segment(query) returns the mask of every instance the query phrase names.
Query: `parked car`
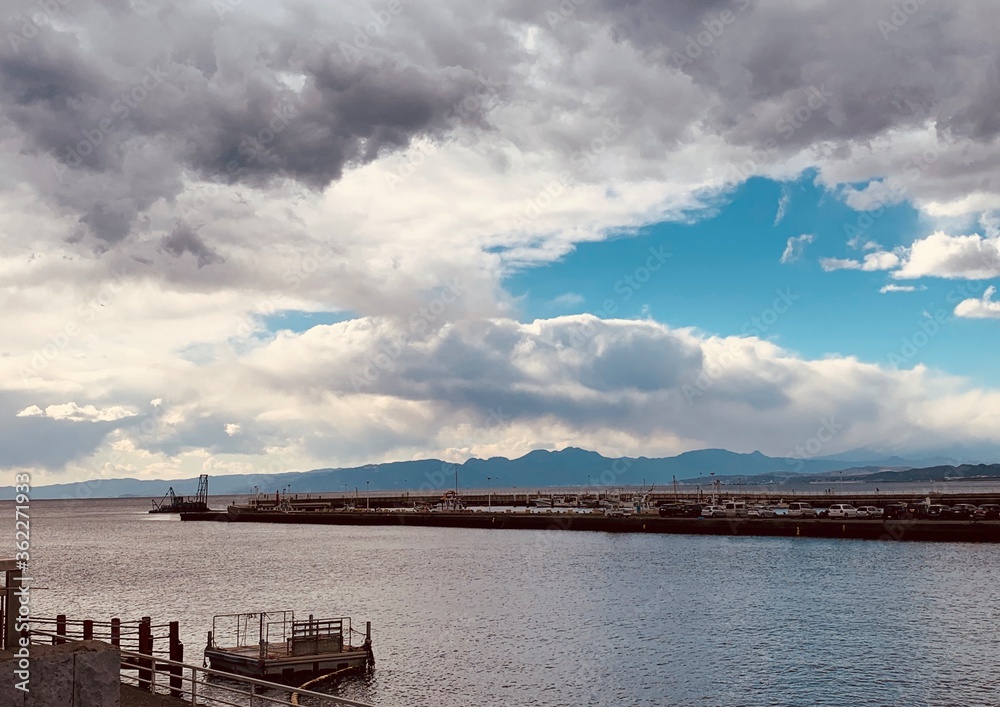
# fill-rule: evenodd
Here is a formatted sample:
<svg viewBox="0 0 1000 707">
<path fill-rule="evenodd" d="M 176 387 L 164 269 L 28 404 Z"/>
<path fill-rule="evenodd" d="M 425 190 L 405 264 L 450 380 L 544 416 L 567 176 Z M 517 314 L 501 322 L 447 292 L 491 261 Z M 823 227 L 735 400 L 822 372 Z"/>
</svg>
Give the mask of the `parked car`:
<svg viewBox="0 0 1000 707">
<path fill-rule="evenodd" d="M 706 518 L 721 517 L 726 517 L 726 509 L 721 506 L 716 506 L 710 505 L 702 508 L 701 511 L 701 516 Z"/>
<path fill-rule="evenodd" d="M 788 504 L 788 508 L 787 515 L 791 517 L 817 517 L 817 510 L 812 507 L 809 503 L 801 502 L 793 502 Z"/>
<path fill-rule="evenodd" d="M 1000 519 L 1000 505 L 996 504 L 981 504 L 972 516 L 978 520 L 993 520 Z"/>
<path fill-rule="evenodd" d="M 858 516 L 858 512 L 856 508 L 849 504 L 840 503 L 831 505 L 827 512 L 827 516 L 832 519 L 835 518 L 855 518 Z"/>
<path fill-rule="evenodd" d="M 773 508 L 762 506 L 752 506 L 747 509 L 747 517 L 764 518 L 772 518 L 777 516 Z"/>
<path fill-rule="evenodd" d="M 620 507 L 611 507 L 605 509 L 604 514 L 607 517 L 625 517 L 626 513 L 624 509 Z"/>
<path fill-rule="evenodd" d="M 883 514 L 882 509 L 874 506 L 862 506 L 857 508 L 857 516 L 860 518 L 881 518 Z"/>
<path fill-rule="evenodd" d="M 659 506 L 658 512 L 661 517 L 679 517 L 683 515 L 684 510 L 682 506 L 678 504 L 664 504 Z"/>
<path fill-rule="evenodd" d="M 950 517 L 951 513 L 951 509 L 949 506 L 941 504 L 932 504 L 924 506 L 921 510 L 923 517 L 930 519 L 941 519 Z"/>
<path fill-rule="evenodd" d="M 682 516 L 687 517 L 696 518 L 701 516 L 702 508 L 702 504 L 693 503 L 691 504 L 684 504 L 682 507 Z"/>
<path fill-rule="evenodd" d="M 882 510 L 882 517 L 886 520 L 902 518 L 907 515 L 907 509 L 904 504 L 894 503 L 885 506 Z"/>
<path fill-rule="evenodd" d="M 950 510 L 947 514 L 947 518 L 958 520 L 967 520 L 972 518 L 975 511 L 978 510 L 976 506 L 972 504 L 960 503 L 951 506 Z"/>
</svg>

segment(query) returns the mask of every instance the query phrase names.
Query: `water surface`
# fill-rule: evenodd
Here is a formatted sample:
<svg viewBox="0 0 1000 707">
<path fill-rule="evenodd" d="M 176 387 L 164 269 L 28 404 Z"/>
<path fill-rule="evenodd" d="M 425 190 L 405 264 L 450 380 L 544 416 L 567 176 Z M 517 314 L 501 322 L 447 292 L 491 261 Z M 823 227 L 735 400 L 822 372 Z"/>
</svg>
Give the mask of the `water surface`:
<svg viewBox="0 0 1000 707">
<path fill-rule="evenodd" d="M 1000 654 L 996 630 L 1000 548 L 993 545 L 896 543 L 820 539 L 611 534 L 578 532 L 194 523 L 145 514 L 148 500 L 33 501 L 31 512 L 34 585 L 35 614 L 98 619 L 152 617 L 155 624 L 179 619 L 188 662 L 199 662 L 213 614 L 274 609 L 354 618 L 356 628 L 372 620 L 377 665 L 372 676 L 343 682 L 338 693 L 387 707 L 561 706 L 762 705 L 972 705 L 1000 703 L 993 674 Z M 14 537 L 11 503 L 0 505 Z"/>
</svg>

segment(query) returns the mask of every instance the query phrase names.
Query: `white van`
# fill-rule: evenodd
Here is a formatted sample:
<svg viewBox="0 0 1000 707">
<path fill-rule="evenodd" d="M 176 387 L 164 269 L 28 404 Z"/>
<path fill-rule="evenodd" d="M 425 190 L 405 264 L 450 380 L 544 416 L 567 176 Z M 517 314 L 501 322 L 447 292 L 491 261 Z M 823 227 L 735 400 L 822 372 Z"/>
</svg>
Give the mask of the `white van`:
<svg viewBox="0 0 1000 707">
<path fill-rule="evenodd" d="M 849 504 L 834 504 L 829 507 L 828 516 L 831 518 L 850 518 L 857 517 L 858 513 L 856 508 Z"/>
<path fill-rule="evenodd" d="M 809 503 L 801 502 L 793 502 L 788 504 L 788 508 L 787 515 L 790 517 L 817 517 L 818 513 Z"/>
<path fill-rule="evenodd" d="M 739 502 L 731 501 L 724 504 L 725 516 L 730 517 L 747 517 L 747 506 L 745 502 Z"/>
</svg>

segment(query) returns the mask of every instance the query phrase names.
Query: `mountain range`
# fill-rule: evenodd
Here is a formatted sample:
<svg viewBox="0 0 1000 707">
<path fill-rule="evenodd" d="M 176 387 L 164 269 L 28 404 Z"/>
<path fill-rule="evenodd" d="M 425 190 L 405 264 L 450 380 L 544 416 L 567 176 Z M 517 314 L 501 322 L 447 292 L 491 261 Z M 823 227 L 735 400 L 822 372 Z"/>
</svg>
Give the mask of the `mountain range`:
<svg viewBox="0 0 1000 707">
<path fill-rule="evenodd" d="M 769 457 L 759 452 L 737 453 L 722 449 L 697 450 L 663 458 L 631 457 L 609 458 L 592 451 L 571 447 L 558 451 L 535 450 L 519 458 L 469 459 L 460 465 L 433 459 L 371 464 L 359 467 L 264 474 L 242 474 L 215 476 L 209 480 L 212 495 L 251 495 L 256 487 L 266 494 L 282 489 L 294 493 L 381 490 L 432 490 L 455 488 L 504 488 L 583 487 L 602 488 L 639 485 L 692 484 L 708 484 L 713 477 L 725 483 L 753 484 L 833 480 L 878 482 L 938 480 L 947 477 L 1000 476 L 1000 465 L 955 465 L 955 460 L 938 457 L 907 460 L 901 457 L 847 461 L 835 458 L 794 459 Z M 193 495 L 198 479 L 152 480 L 117 478 L 33 487 L 32 498 L 68 498 L 163 497 L 171 486 L 178 495 Z M 14 487 L 0 487 L 0 499 L 14 498 Z"/>
</svg>

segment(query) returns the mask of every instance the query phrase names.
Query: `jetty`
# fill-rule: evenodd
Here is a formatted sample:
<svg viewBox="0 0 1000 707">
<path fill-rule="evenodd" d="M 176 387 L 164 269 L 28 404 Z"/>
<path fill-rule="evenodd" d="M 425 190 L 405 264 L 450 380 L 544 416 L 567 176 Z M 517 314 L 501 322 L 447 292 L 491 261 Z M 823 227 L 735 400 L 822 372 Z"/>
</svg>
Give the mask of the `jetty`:
<svg viewBox="0 0 1000 707">
<path fill-rule="evenodd" d="M 632 533 L 845 538 L 875 540 L 913 541 L 1000 542 L 1000 521 L 929 520 L 913 517 L 885 520 L 879 518 L 859 519 L 802 518 L 783 516 L 771 518 L 730 517 L 726 518 L 683 518 L 661 517 L 653 511 L 623 516 L 610 516 L 600 512 L 548 511 L 511 511 L 499 512 L 477 511 L 347 510 L 332 511 L 318 510 L 283 511 L 230 505 L 226 513 L 181 513 L 182 521 L 200 521 L 365 526 L 391 525 L 400 526 L 502 530 L 551 530 Z"/>
</svg>

